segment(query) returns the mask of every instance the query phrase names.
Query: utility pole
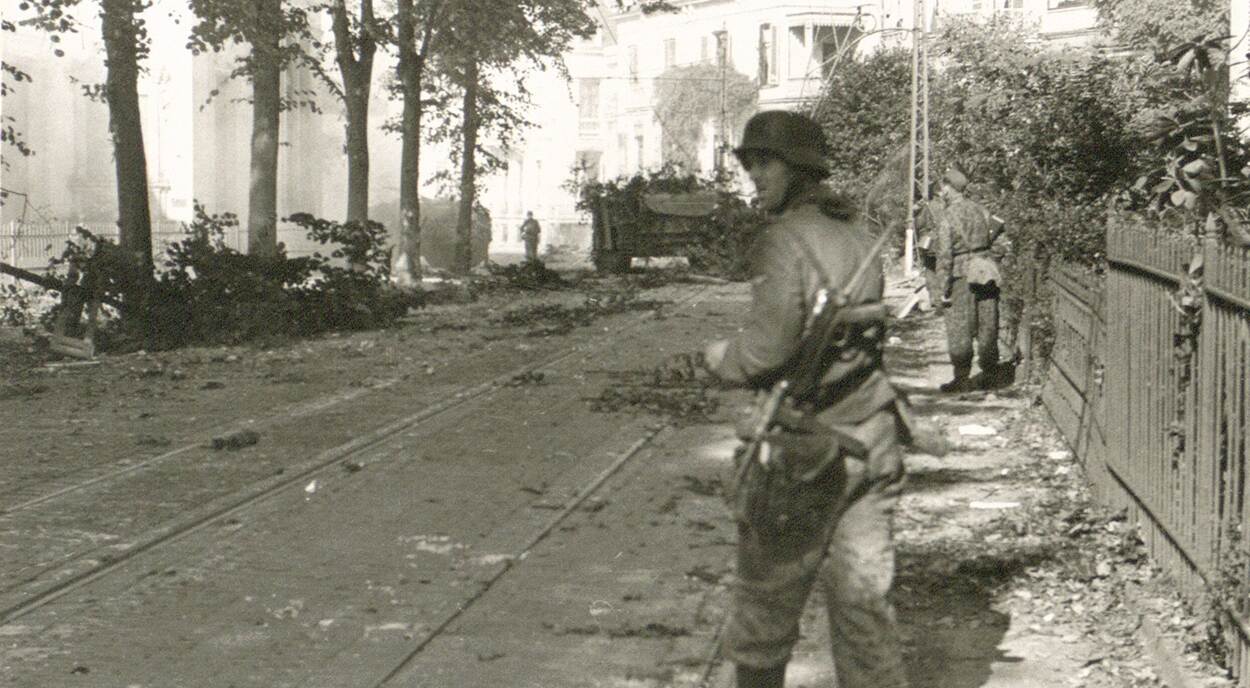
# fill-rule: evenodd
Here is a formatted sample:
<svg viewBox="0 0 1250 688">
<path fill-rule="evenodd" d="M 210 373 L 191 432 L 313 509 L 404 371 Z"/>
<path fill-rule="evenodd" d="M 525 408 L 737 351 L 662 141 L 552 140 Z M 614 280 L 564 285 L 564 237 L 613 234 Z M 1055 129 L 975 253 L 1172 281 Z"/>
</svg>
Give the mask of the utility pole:
<svg viewBox="0 0 1250 688">
<path fill-rule="evenodd" d="M 930 147 L 928 117 L 929 106 L 928 89 L 927 28 L 925 0 L 914 0 L 913 15 L 911 118 L 911 127 L 909 139 L 909 151 L 908 216 L 904 239 L 903 270 L 906 275 L 912 275 L 914 271 L 916 229 L 915 224 L 920 201 L 928 201 L 930 182 Z"/>
<path fill-rule="evenodd" d="M 726 27 L 722 23 L 722 29 L 717 39 L 717 52 L 720 69 L 720 105 L 719 134 L 720 144 L 716 153 L 716 159 L 717 179 L 722 178 L 726 170 L 725 159 L 728 148 L 727 127 L 727 98 L 726 89 L 728 54 L 728 35 Z"/>
</svg>

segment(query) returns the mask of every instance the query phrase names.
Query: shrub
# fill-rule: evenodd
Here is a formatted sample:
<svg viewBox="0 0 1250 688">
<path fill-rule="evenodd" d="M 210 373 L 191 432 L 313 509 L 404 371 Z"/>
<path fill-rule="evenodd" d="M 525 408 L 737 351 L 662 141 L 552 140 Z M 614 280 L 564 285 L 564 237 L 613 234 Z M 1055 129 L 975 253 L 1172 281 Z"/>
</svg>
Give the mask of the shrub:
<svg viewBox="0 0 1250 688">
<path fill-rule="evenodd" d="M 158 350 L 194 344 L 230 344 L 309 335 L 329 330 L 352 330 L 390 325 L 414 303 L 412 296 L 394 290 L 389 283 L 389 250 L 383 247 L 385 232 L 379 223 L 343 224 L 298 214 L 288 219 L 306 229 L 310 238 L 332 248 L 328 256 L 316 253 L 309 257 L 291 258 L 281 251 L 271 258 L 242 254 L 225 245 L 224 233 L 239 224 L 234 214 L 210 215 L 197 203 L 195 219 L 187 228 L 188 237 L 169 246 L 159 269 L 146 288 L 148 296 L 138 322 L 110 321 L 100 341 L 105 348 L 144 348 Z M 126 281 L 135 278 L 113 243 L 79 229 L 84 242 L 70 243 L 57 263 L 94 278 L 94 290 L 102 296 L 117 299 L 123 294 Z"/>
</svg>

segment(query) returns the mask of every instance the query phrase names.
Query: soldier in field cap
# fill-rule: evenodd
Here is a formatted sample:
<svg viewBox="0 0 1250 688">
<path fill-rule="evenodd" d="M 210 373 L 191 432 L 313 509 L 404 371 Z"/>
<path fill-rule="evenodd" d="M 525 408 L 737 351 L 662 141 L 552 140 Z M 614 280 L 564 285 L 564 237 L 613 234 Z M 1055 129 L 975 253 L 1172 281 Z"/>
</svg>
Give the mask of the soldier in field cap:
<svg viewBox="0 0 1250 688">
<path fill-rule="evenodd" d="M 944 207 L 938 215 L 934 246 L 936 260 L 934 282 L 943 290 L 938 296 L 944 304 L 949 356 L 954 370 L 953 379 L 942 385 L 941 390 L 951 392 L 968 391 L 977 387 L 971 378 L 974 349 L 981 371 L 981 387 L 993 386 L 1001 375 L 998 342 L 1000 292 L 1002 280 L 994 249 L 996 241 L 1003 232 L 1003 223 L 980 204 L 966 197 L 964 193 L 968 185 L 968 176 L 955 165 L 943 175 L 941 186 Z"/>
<path fill-rule="evenodd" d="M 885 597 L 895 573 L 891 518 L 901 492 L 903 470 L 895 392 L 882 369 L 883 323 L 848 326 L 821 358 L 830 360 L 811 397 L 793 400 L 798 413 L 812 423 L 846 429 L 857 437 L 858 455 L 840 447 L 814 451 L 769 448 L 768 506 L 735 513 L 738 523 L 737 577 L 732 613 L 723 638 L 724 655 L 736 664 L 737 688 L 781 688 L 794 645 L 799 637 L 799 621 L 813 586 L 819 581 L 825 593 L 836 673 L 839 688 L 897 688 L 907 685 L 892 607 Z M 752 306 L 744 327 L 735 338 L 711 343 L 704 354 L 707 366 L 720 379 L 765 392 L 786 372 L 804 337 L 805 321 L 823 287 L 852 290 L 847 307 L 879 304 L 884 286 L 881 262 L 870 254 L 874 242 L 849 201 L 834 194 L 820 182 L 829 176 L 826 137 L 818 124 L 802 114 L 766 110 L 749 119 L 736 155 L 754 184 L 757 203 L 771 218 L 753 250 Z M 851 286 L 851 277 L 862 264 L 868 266 L 867 278 Z M 739 452 L 736 462 L 756 460 Z"/>
</svg>

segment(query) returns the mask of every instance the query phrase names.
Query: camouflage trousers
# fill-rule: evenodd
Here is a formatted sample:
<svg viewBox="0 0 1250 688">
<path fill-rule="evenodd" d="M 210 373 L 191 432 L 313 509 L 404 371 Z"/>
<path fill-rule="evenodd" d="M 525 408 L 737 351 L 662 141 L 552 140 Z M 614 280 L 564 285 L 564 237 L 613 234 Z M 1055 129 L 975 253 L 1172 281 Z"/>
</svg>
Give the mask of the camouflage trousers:
<svg viewBox="0 0 1250 688">
<path fill-rule="evenodd" d="M 892 518 L 904 482 L 901 450 L 893 437 L 873 448 L 867 460 L 848 458 L 834 467 L 840 472 L 829 481 L 816 481 L 809 489 L 825 491 L 827 506 L 820 520 L 789 528 L 772 528 L 740 521 L 734 608 L 723 639 L 723 653 L 733 663 L 761 669 L 786 664 L 799 637 L 799 621 L 814 584 L 821 583 L 827 607 L 834 664 L 839 688 L 899 688 L 907 685 L 893 609 L 886 596 L 894 577 L 894 547 L 892 537 Z M 894 422 L 893 410 L 880 412 L 866 422 Z"/>
<path fill-rule="evenodd" d="M 966 378 L 970 375 L 974 354 L 974 340 L 976 347 L 975 354 L 982 372 L 992 370 L 999 364 L 998 332 L 999 328 L 999 288 L 995 285 L 971 285 L 962 277 L 956 277 L 953 283 L 950 306 L 944 310 L 949 354 L 956 380 Z"/>
</svg>

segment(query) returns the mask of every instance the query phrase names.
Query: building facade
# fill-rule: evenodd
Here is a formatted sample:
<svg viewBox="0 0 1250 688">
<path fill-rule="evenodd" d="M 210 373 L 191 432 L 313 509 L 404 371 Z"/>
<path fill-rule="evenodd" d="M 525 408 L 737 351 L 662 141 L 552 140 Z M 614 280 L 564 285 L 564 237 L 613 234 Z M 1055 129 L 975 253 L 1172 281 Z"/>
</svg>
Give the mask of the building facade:
<svg viewBox="0 0 1250 688">
<path fill-rule="evenodd" d="M 713 98 L 735 79 L 749 79 L 759 87 L 756 109 L 798 109 L 820 92 L 823 81 L 842 59 L 884 47 L 910 47 L 915 7 L 912 0 L 826 0 L 818 3 L 777 0 L 678 0 L 678 11 L 648 14 L 601 5 L 599 34 L 581 43 L 566 57 L 571 83 L 550 72 L 538 76 L 534 91 L 541 94 L 535 125 L 522 143 L 508 152 L 509 170 L 488 181 L 483 200 L 496 220 L 495 246 L 505 251 L 521 251 L 517 228 L 529 209 L 545 227 L 543 243 L 588 248 L 590 240 L 586 214 L 578 212 L 569 180 L 607 180 L 661 167 L 666 161 L 665 136 L 673 125 L 665 121 L 656 105 L 657 88 L 679 67 L 710 66 L 697 74 Z M 1096 10 L 1085 0 L 927 0 L 928 22 L 940 22 L 944 16 L 992 17 L 1001 14 L 1017 17 L 1034 27 L 1040 40 L 1064 45 L 1090 43 L 1098 37 Z M 740 135 L 741 118 L 716 112 L 705 120 L 693 157 L 695 172 L 710 176 Z"/>
<path fill-rule="evenodd" d="M 4 61 L 30 74 L 30 82 L 11 83 L 0 105 L 0 112 L 35 153 L 24 157 L 10 147 L 3 152 L 6 166 L 0 169 L 0 187 L 11 193 L 0 208 L 0 226 L 5 232 L 76 223 L 106 226 L 116 221 L 117 209 L 113 151 L 106 103 L 84 96 L 84 87 L 106 80 L 98 14 L 87 3 L 77 18 L 77 31 L 53 43 L 48 35 L 25 25 L 4 34 L 0 47 Z M 158 230 L 176 231 L 180 223 L 192 221 L 196 202 L 213 214 L 233 213 L 245 221 L 248 203 L 252 119 L 249 81 L 231 76 L 241 49 L 231 46 L 219 53 L 194 55 L 186 48 L 192 17 L 185 2 L 154 3 L 144 14 L 151 43 L 138 83 L 152 212 Z M 339 221 L 345 217 L 347 168 L 343 106 L 306 68 L 289 67 L 282 75 L 283 96 L 291 102 L 314 100 L 318 108 L 300 107 L 284 110 L 281 119 L 278 180 L 278 218 L 301 212 Z M 375 65 L 375 86 L 370 110 L 371 204 L 390 226 L 396 223 L 400 150 L 398 136 L 383 131 L 385 122 L 398 116 L 401 104 L 389 98 L 381 80 L 395 67 L 390 55 L 380 50 Z M 422 180 L 428 180 L 451 163 L 444 146 L 427 146 L 423 153 Z M 279 238 L 293 255 L 316 250 L 299 229 L 280 225 Z M 0 0 L 5 17 L 22 18 L 18 0 Z M 322 14 L 309 13 L 314 30 L 329 34 L 328 22 Z M 422 189 L 422 196 L 437 196 L 441 188 L 432 183 Z"/>
</svg>

